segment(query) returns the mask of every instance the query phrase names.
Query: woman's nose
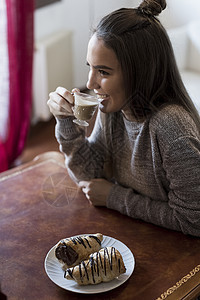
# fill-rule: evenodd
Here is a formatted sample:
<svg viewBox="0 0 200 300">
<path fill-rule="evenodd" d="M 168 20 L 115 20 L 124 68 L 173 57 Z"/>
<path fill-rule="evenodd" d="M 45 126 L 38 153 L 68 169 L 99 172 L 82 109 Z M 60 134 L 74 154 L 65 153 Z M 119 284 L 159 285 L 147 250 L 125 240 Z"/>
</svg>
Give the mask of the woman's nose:
<svg viewBox="0 0 200 300">
<path fill-rule="evenodd" d="M 87 88 L 92 90 L 93 89 L 99 89 L 100 86 L 99 85 L 97 81 L 97 79 L 95 75 L 91 70 L 88 75 L 88 80 L 86 86 Z"/>
</svg>

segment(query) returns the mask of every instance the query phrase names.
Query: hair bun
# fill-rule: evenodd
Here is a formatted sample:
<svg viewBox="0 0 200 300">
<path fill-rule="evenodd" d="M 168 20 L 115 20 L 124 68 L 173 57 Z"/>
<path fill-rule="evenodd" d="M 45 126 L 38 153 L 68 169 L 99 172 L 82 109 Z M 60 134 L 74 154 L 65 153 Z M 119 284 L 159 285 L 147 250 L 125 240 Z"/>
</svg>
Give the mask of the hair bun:
<svg viewBox="0 0 200 300">
<path fill-rule="evenodd" d="M 166 7 L 166 1 L 164 0 L 144 0 L 140 5 L 138 8 L 138 10 L 142 12 L 144 14 L 151 16 L 156 16 L 160 14 Z"/>
</svg>

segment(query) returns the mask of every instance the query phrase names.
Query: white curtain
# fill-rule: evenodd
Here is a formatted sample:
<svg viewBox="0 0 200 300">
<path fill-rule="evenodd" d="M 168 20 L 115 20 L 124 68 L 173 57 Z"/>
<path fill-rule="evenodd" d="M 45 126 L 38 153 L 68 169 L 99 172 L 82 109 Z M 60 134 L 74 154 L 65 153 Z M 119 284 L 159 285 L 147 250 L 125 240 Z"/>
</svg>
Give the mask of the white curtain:
<svg viewBox="0 0 200 300">
<path fill-rule="evenodd" d="M 9 109 L 9 77 L 8 79 L 9 74 L 8 57 L 7 36 L 7 20 L 6 5 L 5 0 L 0 0 L 0 139 L 4 142 L 7 134 L 7 125 Z"/>
</svg>

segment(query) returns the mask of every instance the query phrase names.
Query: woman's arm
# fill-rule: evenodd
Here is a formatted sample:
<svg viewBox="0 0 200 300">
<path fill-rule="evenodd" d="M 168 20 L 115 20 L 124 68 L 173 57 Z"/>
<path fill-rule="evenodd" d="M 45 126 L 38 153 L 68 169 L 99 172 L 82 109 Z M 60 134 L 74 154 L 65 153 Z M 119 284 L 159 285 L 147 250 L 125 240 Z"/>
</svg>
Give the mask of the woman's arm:
<svg viewBox="0 0 200 300">
<path fill-rule="evenodd" d="M 98 113 L 94 128 L 92 134 L 88 139 L 85 135 L 85 132 L 83 128 L 73 123 L 73 118 L 57 119 L 56 130 L 56 137 L 60 145 L 60 149 L 65 155 L 66 161 L 66 165 L 72 178 L 77 182 L 81 180 L 87 180 L 95 178 L 104 177 L 105 148 L 103 145 L 106 144 L 102 141 L 103 137 L 101 124 L 100 120 L 99 113 Z"/>
<path fill-rule="evenodd" d="M 50 97 L 47 103 L 49 107 L 51 112 L 55 117 L 57 122 L 55 130 L 56 137 L 60 145 L 60 149 L 65 155 L 66 161 L 66 165 L 72 178 L 77 182 L 81 180 L 87 180 L 92 178 L 96 178 L 104 176 L 104 172 L 103 172 L 105 157 L 104 159 L 104 154 L 105 150 L 103 146 L 105 144 L 102 140 L 102 129 L 100 123 L 100 119 L 97 115 L 97 122 L 95 122 L 95 127 L 92 134 L 90 138 L 85 137 L 85 130 L 81 127 L 73 123 L 74 115 L 73 111 L 74 99 L 73 93 L 79 89 L 73 89 L 72 93 L 66 89 L 62 87 L 58 87 L 55 92 L 49 94 Z"/>
<path fill-rule="evenodd" d="M 123 187 L 117 184 L 113 186 L 107 199 L 107 207 L 120 211 L 122 213 L 134 218 L 143 220 L 157 225 L 176 230 L 181 231 L 186 234 L 200 236 L 200 141 L 196 138 L 183 137 L 176 140 L 163 157 L 163 166 L 166 172 L 166 176 L 169 181 L 168 201 L 158 201 L 137 193 L 137 192 L 130 188 Z"/>
</svg>

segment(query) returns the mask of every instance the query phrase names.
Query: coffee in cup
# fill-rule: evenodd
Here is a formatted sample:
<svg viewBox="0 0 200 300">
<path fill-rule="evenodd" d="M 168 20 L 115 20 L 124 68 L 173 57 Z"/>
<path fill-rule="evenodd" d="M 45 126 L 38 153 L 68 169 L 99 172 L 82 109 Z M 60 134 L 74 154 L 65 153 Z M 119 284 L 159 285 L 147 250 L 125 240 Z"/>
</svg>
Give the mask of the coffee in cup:
<svg viewBox="0 0 200 300">
<path fill-rule="evenodd" d="M 90 120 L 94 114 L 98 105 L 98 101 L 96 97 L 88 94 L 83 93 L 75 92 L 74 97 L 75 97 L 75 101 L 73 109 L 74 115 L 76 118 L 77 119 L 73 121 L 76 123 L 83 126 L 86 126 L 90 125 L 86 122 L 86 120 Z"/>
</svg>

